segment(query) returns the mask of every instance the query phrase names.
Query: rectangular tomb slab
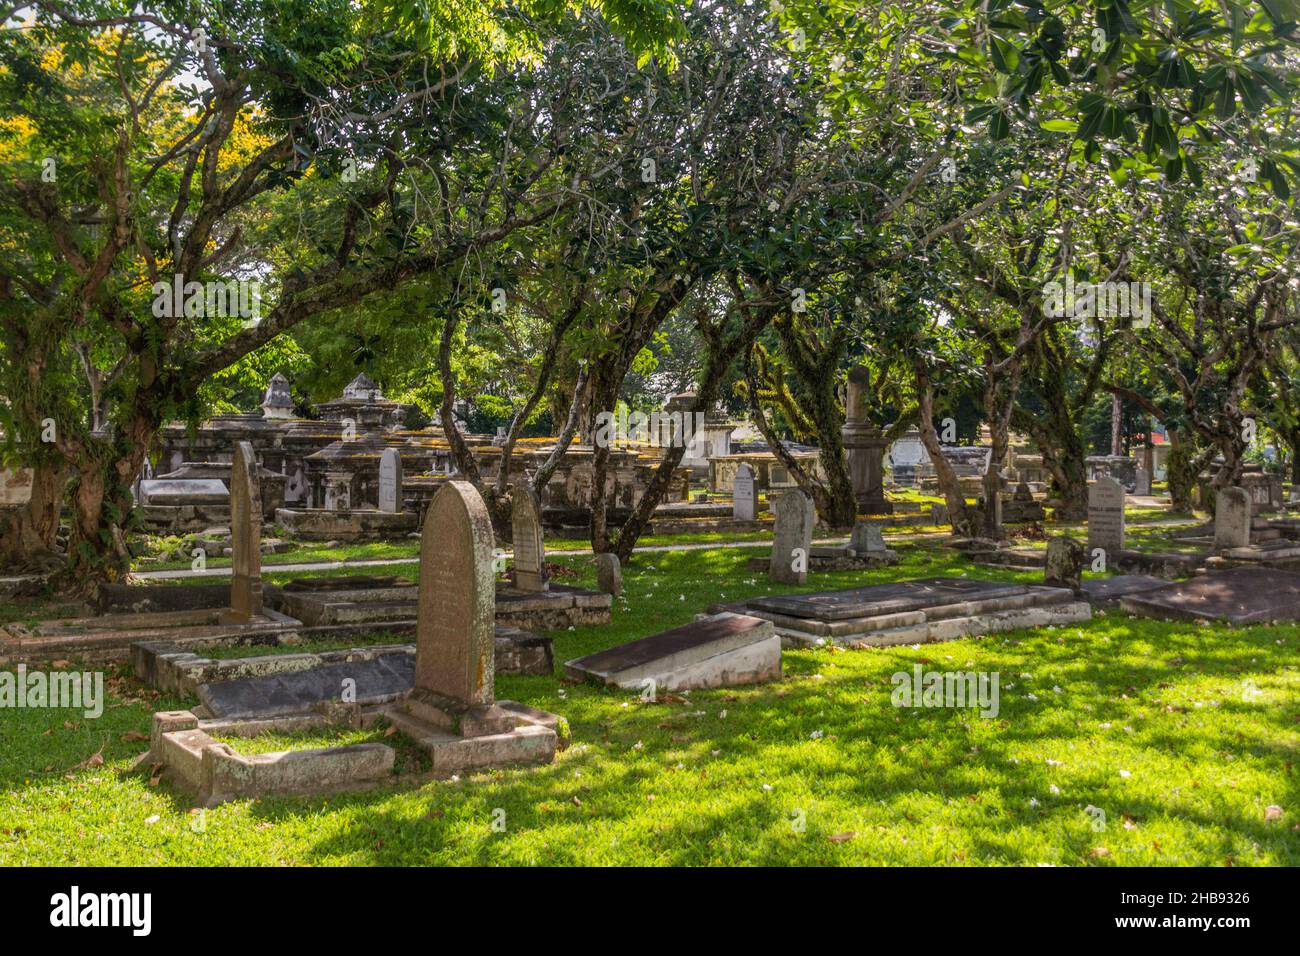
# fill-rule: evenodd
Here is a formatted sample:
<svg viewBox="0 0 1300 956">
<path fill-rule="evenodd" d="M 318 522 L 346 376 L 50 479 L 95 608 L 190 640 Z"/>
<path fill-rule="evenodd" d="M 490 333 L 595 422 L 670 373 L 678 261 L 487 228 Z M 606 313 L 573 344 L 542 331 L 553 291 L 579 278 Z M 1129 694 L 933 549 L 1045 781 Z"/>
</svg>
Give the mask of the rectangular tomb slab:
<svg viewBox="0 0 1300 956">
<path fill-rule="evenodd" d="M 1245 567 L 1212 573 L 1150 592 L 1124 598 L 1121 603 L 1124 609 L 1144 616 L 1178 620 L 1211 620 L 1237 625 L 1246 625 L 1277 620 L 1300 620 L 1300 574 L 1270 569 Z"/>
<path fill-rule="evenodd" d="M 1147 593 L 1171 586 L 1171 582 L 1165 579 L 1141 574 L 1137 575 L 1119 575 L 1083 580 L 1081 587 L 1088 602 L 1094 606 L 1117 606 L 1124 597 Z"/>
<path fill-rule="evenodd" d="M 778 679 L 781 673 L 780 641 L 771 622 L 745 615 L 724 613 L 568 662 L 564 668 L 570 677 L 595 679 L 605 683 L 624 687 L 637 686 L 649 678 L 666 690 L 728 686 Z"/>
<path fill-rule="evenodd" d="M 865 618 L 912 611 L 975 600 L 983 601 L 1026 594 L 1027 585 L 940 577 L 842 590 L 759 598 L 748 602 L 752 608 L 793 617 L 831 621 Z"/>
<path fill-rule="evenodd" d="M 392 654 L 364 661 L 330 664 L 305 670 L 199 685 L 198 696 L 213 717 L 233 719 L 264 718 L 310 712 L 317 704 L 341 700 L 346 680 L 354 681 L 355 702 L 365 705 L 389 701 L 410 690 L 413 684 L 415 659 L 413 654 Z"/>
</svg>

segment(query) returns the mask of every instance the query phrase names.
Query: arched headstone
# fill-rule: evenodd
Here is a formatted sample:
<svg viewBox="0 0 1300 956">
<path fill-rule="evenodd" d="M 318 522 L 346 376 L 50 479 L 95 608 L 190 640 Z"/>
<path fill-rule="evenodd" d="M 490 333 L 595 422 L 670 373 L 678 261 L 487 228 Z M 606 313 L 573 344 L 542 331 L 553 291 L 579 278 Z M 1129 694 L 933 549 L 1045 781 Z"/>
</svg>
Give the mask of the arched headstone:
<svg viewBox="0 0 1300 956">
<path fill-rule="evenodd" d="M 536 496 L 528 485 L 521 483 L 514 490 L 512 508 L 512 523 L 514 586 L 520 590 L 532 592 L 539 592 L 547 590 L 545 567 L 545 553 L 539 503 Z"/>
</svg>

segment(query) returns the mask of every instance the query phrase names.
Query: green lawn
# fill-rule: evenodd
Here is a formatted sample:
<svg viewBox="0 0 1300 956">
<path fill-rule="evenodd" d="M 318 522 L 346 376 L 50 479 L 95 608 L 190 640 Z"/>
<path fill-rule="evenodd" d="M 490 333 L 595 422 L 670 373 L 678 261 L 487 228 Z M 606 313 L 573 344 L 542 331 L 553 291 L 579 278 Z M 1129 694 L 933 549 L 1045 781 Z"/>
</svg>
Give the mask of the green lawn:
<svg viewBox="0 0 1300 956">
<path fill-rule="evenodd" d="M 825 864 L 1300 865 L 1300 627 L 1286 626 L 1231 630 L 1151 622 L 1112 612 L 1088 624 L 889 650 L 798 650 L 784 653 L 785 679 L 763 686 L 692 693 L 644 704 L 638 695 L 544 677 L 501 677 L 497 694 L 565 715 L 574 743 L 552 766 L 343 796 L 234 802 L 200 814 L 166 785 L 126 772 L 154 711 L 193 703 L 160 697 L 112 671 L 109 707 L 99 721 L 66 711 L 7 710 L 0 721 L 0 864 L 360 864 Z M 745 551 L 717 550 L 645 554 L 625 569 L 626 595 L 615 603 L 613 624 L 556 633 L 556 657 L 561 661 L 689 620 L 709 602 L 773 591 L 762 576 L 744 570 Z M 1001 680 L 1000 714 L 988 720 L 969 710 L 894 708 L 890 676 L 919 662 L 929 669 L 997 671 Z M 885 571 L 814 575 L 808 589 L 940 574 L 1016 579 L 1017 574 L 972 566 L 945 551 L 903 545 L 905 561 Z M 1095 832 L 1089 805 L 1105 811 L 1106 829 Z M 588 576 L 590 559 L 565 558 Z M 103 765 L 76 767 L 99 752 Z M 320 744 L 352 738 L 325 733 Z"/>
</svg>

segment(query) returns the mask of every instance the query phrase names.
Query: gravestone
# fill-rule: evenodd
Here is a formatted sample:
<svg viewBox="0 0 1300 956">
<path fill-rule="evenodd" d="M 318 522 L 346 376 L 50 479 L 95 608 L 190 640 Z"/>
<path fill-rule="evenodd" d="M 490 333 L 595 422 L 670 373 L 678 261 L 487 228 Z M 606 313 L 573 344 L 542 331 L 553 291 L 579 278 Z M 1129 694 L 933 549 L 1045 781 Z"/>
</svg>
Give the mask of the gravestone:
<svg viewBox="0 0 1300 956">
<path fill-rule="evenodd" d="M 263 600 L 261 573 L 261 544 L 262 512 L 261 493 L 257 475 L 258 464 L 250 441 L 240 441 L 235 444 L 229 490 L 231 514 L 232 579 L 230 610 L 222 616 L 222 623 L 248 623 L 263 614 Z"/>
<path fill-rule="evenodd" d="M 601 592 L 612 595 L 620 595 L 623 590 L 620 561 L 616 554 L 606 552 L 596 555 L 598 588 Z"/>
<path fill-rule="evenodd" d="M 1300 618 L 1300 575 L 1275 569 L 1240 567 L 1198 576 L 1191 579 L 1122 598 L 1121 605 L 1127 611 L 1145 616 L 1172 620 L 1217 621 L 1237 626 L 1278 621 L 1291 621 Z"/>
<path fill-rule="evenodd" d="M 1087 526 L 1088 538 L 1087 548 L 1090 556 L 1094 550 L 1099 548 L 1105 551 L 1108 565 L 1116 559 L 1124 549 L 1125 539 L 1124 507 L 1125 493 L 1123 485 L 1115 479 L 1103 476 L 1098 478 L 1089 485 Z"/>
<path fill-rule="evenodd" d="M 535 494 L 529 486 L 521 483 L 514 489 L 512 509 L 512 525 L 514 586 L 519 590 L 531 592 L 546 591 L 545 555 L 539 503 Z"/>
<path fill-rule="evenodd" d="M 1214 546 L 1216 550 L 1245 547 L 1250 544 L 1250 534 L 1252 507 L 1251 497 L 1244 488 L 1230 487 L 1218 491 L 1216 495 L 1214 530 Z"/>
<path fill-rule="evenodd" d="M 808 559 L 810 554 L 815 511 L 813 501 L 801 491 L 796 489 L 786 492 L 776 499 L 773 552 L 768 571 L 770 580 L 777 583 L 800 584 L 805 582 Z"/>
<path fill-rule="evenodd" d="M 880 524 L 876 522 L 864 521 L 857 521 L 854 526 L 848 548 L 856 554 L 880 553 L 888 550 L 885 544 Z"/>
<path fill-rule="evenodd" d="M 1150 496 L 1152 492 L 1151 483 L 1152 481 L 1150 472 L 1140 466 L 1135 470 L 1135 495 Z"/>
<path fill-rule="evenodd" d="M 755 481 L 753 469 L 747 464 L 742 463 L 737 469 L 733 483 L 733 519 L 739 521 L 753 521 L 755 517 Z"/>
<path fill-rule="evenodd" d="M 415 689 L 431 693 L 451 704 L 453 709 L 491 706 L 494 701 L 494 652 L 495 574 L 493 568 L 494 541 L 490 518 L 482 498 L 472 484 L 459 480 L 448 480 L 429 503 L 422 532 L 417 623 Z"/>
<path fill-rule="evenodd" d="M 378 505 L 381 512 L 396 513 L 402 511 L 403 497 L 403 467 L 399 451 L 394 448 L 387 448 L 381 454 L 379 467 Z"/>
<path fill-rule="evenodd" d="M 1086 560 L 1084 547 L 1072 538 L 1059 536 L 1051 539 L 1048 544 L 1046 553 L 1044 582 L 1046 586 L 1069 588 L 1077 592 L 1081 586 L 1082 571 Z"/>
</svg>

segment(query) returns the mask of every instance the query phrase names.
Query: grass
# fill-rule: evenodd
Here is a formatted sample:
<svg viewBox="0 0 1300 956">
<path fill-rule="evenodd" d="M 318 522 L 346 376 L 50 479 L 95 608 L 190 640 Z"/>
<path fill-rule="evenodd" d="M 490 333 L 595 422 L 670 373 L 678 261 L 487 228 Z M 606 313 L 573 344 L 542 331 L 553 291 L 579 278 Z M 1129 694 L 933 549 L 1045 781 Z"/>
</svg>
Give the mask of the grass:
<svg viewBox="0 0 1300 956">
<path fill-rule="evenodd" d="M 109 704 L 99 721 L 69 711 L 7 710 L 0 721 L 0 864 L 460 865 L 465 864 L 827 864 L 1300 865 L 1300 629 L 1293 625 L 1232 630 L 1147 621 L 1112 612 L 1083 625 L 888 650 L 787 650 L 784 679 L 771 685 L 694 692 L 646 704 L 636 694 L 544 677 L 502 677 L 496 693 L 566 716 L 574 742 L 551 766 L 347 795 L 238 801 L 195 815 L 185 797 L 128 770 L 154 710 L 192 704 L 150 693 L 116 670 L 110 672 Z M 644 554 L 627 567 L 612 625 L 556 633 L 556 659 L 561 661 L 688 621 L 708 604 L 775 590 L 743 565 L 751 551 L 721 549 Z M 958 709 L 897 709 L 890 704 L 891 676 L 918 663 L 929 669 L 995 671 L 1001 675 L 1000 713 L 994 720 Z M 1032 581 L 1037 575 L 974 567 L 945 551 L 903 545 L 904 561 L 889 570 L 816 574 L 804 590 L 941 574 Z M 293 740 L 239 741 L 244 748 L 336 739 L 309 735 Z M 1105 811 L 1106 829 L 1094 832 L 1088 806 Z M 565 557 L 589 577 L 591 562 Z M 76 768 L 99 751 L 103 765 Z M 1270 805 L 1283 808 L 1281 819 L 1267 820 Z"/>
</svg>

